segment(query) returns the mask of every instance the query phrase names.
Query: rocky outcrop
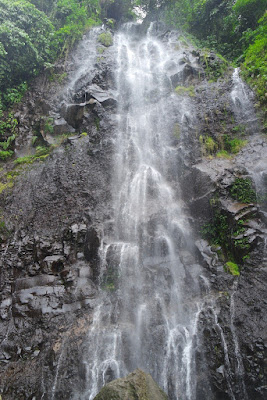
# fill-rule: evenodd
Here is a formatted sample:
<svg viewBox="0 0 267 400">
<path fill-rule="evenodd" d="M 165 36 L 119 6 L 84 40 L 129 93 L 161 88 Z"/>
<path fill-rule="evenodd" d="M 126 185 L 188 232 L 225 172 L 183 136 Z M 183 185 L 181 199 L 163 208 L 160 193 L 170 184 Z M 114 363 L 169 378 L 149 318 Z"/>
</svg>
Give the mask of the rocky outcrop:
<svg viewBox="0 0 267 400">
<path fill-rule="evenodd" d="M 126 377 L 112 381 L 102 388 L 98 395 L 93 400 L 125 400 L 123 399 L 132 400 L 167 400 L 167 395 L 163 392 L 152 378 L 151 375 L 147 374 L 141 370 L 137 369 Z"/>
</svg>

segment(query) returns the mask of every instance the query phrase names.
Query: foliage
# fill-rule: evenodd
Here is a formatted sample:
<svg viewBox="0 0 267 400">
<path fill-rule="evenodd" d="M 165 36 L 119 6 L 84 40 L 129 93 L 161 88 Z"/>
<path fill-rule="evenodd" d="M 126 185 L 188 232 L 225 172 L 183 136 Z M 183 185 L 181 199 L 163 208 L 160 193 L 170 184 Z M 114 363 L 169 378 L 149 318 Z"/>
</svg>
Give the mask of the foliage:
<svg viewBox="0 0 267 400">
<path fill-rule="evenodd" d="M 86 0 L 78 2 L 74 0 L 59 0 L 56 5 L 56 7 L 53 20 L 56 30 L 52 44 L 55 50 L 55 53 L 61 55 L 68 52 L 75 42 L 81 38 L 85 31 L 95 25 L 100 24 L 100 19 L 98 18 L 99 10 L 99 2 L 96 0 Z"/>
<path fill-rule="evenodd" d="M 201 232 L 202 236 L 206 239 L 212 244 L 222 246 L 227 253 L 230 249 L 230 242 L 229 238 L 231 235 L 230 226 L 229 228 L 227 216 L 220 211 L 216 208 L 211 222 L 206 224 L 202 226 Z"/>
<path fill-rule="evenodd" d="M 95 25 L 101 23 L 98 16 L 100 13 L 100 7 L 99 0 L 61 0 L 57 1 L 49 0 L 45 1 L 41 0 L 0 0 L 0 87 L 2 94 L 0 100 L 6 108 L 19 101 L 26 89 L 26 82 L 43 68 L 46 63 L 50 63 L 59 56 L 68 52 L 76 40 L 80 39 L 86 30 Z"/>
<path fill-rule="evenodd" d="M 238 0 L 234 2 L 232 9 L 235 15 L 239 17 L 238 25 L 237 25 L 239 30 L 244 31 L 249 28 L 254 29 L 257 27 L 257 23 L 258 21 L 264 13 L 266 9 L 266 0 Z"/>
<path fill-rule="evenodd" d="M 266 104 L 267 100 L 266 94 L 267 78 L 267 13 L 265 13 L 264 17 L 259 20 L 259 28 L 253 42 L 244 53 L 246 57 L 242 66 L 242 72 L 243 76 L 248 82 L 252 86 L 256 89 L 259 99 L 262 104 Z"/>
<path fill-rule="evenodd" d="M 45 120 L 44 127 L 44 133 L 47 134 L 52 134 L 54 129 L 53 126 L 53 122 L 54 122 L 53 118 L 48 118 Z"/>
<path fill-rule="evenodd" d="M 136 15 L 131 11 L 135 5 L 140 5 L 140 0 L 100 0 L 101 12 L 101 16 L 105 21 L 110 28 L 114 27 L 113 26 L 112 19 L 114 19 L 119 22 L 125 22 L 133 19 Z"/>
<path fill-rule="evenodd" d="M 224 148 L 227 152 L 228 151 L 233 154 L 237 154 L 247 143 L 247 140 L 245 140 L 237 138 L 233 138 L 229 135 L 225 135 L 223 136 Z"/>
<path fill-rule="evenodd" d="M 50 54 L 50 46 L 51 36 L 54 29 L 52 24 L 45 14 L 37 10 L 35 6 L 24 0 L 11 1 L 5 0 L 0 0 L 0 88 L 2 91 L 15 86 L 26 80 L 35 74 L 45 61 L 49 60 Z"/>
<path fill-rule="evenodd" d="M 200 58 L 200 59 L 204 65 L 205 72 L 206 76 L 206 78 L 212 81 L 215 81 L 222 76 L 228 67 L 229 64 L 226 59 L 219 54 L 211 53 L 206 50 L 201 53 Z"/>
<path fill-rule="evenodd" d="M 0 107 L 0 160 L 5 161 L 13 155 L 13 145 L 15 140 L 16 134 L 16 127 L 18 123 L 16 117 L 15 119 L 13 113 L 8 113 L 4 119 L 3 116 L 3 111 Z"/>
<path fill-rule="evenodd" d="M 48 157 L 53 148 L 51 146 L 49 147 L 41 146 L 37 146 L 36 149 L 36 151 L 34 155 L 30 155 L 21 157 L 18 157 L 14 162 L 15 165 L 27 164 L 31 164 L 35 161 L 37 160 L 41 161 Z"/>
<path fill-rule="evenodd" d="M 229 273 L 233 275 L 234 276 L 239 276 L 240 274 L 238 265 L 230 261 L 228 262 L 224 265 L 224 270 Z"/>
<path fill-rule="evenodd" d="M 215 153 L 218 147 L 217 143 L 215 141 L 212 137 L 208 136 L 204 136 L 204 138 L 201 134 L 199 137 L 199 141 L 201 145 L 202 154 L 205 156 L 207 156 L 211 155 Z"/>
<path fill-rule="evenodd" d="M 105 32 L 101 33 L 98 37 L 98 41 L 103 45 L 106 47 L 108 47 L 112 45 L 113 44 L 113 40 L 112 36 L 110 32 Z"/>
<path fill-rule="evenodd" d="M 13 155 L 13 151 L 11 150 L 0 150 L 0 160 L 5 161 Z"/>
<path fill-rule="evenodd" d="M 172 1 L 159 2 L 165 6 L 165 16 L 167 23 L 177 28 L 186 30 L 195 35 L 197 39 L 201 40 L 202 46 L 218 51 L 229 59 L 233 60 L 238 64 L 242 63 L 243 76 L 252 87 L 256 89 L 259 99 L 262 104 L 266 104 L 267 100 L 266 94 L 267 64 L 266 60 L 267 48 L 267 31 L 266 0 L 231 0 L 227 1 L 215 0 L 170 0 Z"/>
<path fill-rule="evenodd" d="M 216 153 L 216 157 L 226 159 L 230 159 L 233 157 L 225 150 L 221 150 Z"/>
<path fill-rule="evenodd" d="M 216 252 L 217 250 L 219 256 L 224 260 L 230 260 L 234 262 L 243 263 L 249 256 L 249 252 L 251 247 L 248 238 L 245 234 L 246 230 L 245 221 L 241 220 L 236 221 L 231 219 L 225 212 L 218 207 L 217 199 L 211 199 L 211 203 L 213 214 L 210 221 L 202 226 L 201 234 L 204 239 L 208 240 L 210 244 L 217 247 Z"/>
<path fill-rule="evenodd" d="M 230 190 L 230 193 L 233 198 L 243 203 L 252 203 L 256 202 L 256 193 L 254 189 L 252 187 L 252 183 L 250 179 L 248 178 L 236 178 Z"/>
</svg>

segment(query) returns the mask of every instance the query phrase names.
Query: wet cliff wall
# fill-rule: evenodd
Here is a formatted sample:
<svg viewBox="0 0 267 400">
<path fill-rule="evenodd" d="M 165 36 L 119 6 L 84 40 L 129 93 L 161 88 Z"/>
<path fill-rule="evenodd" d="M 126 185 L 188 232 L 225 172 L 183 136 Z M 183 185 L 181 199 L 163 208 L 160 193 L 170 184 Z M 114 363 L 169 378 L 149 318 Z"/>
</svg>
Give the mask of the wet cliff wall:
<svg viewBox="0 0 267 400">
<path fill-rule="evenodd" d="M 113 160 L 112 155 L 117 122 L 112 37 L 108 34 L 108 43 L 102 44 L 99 35 L 105 33 L 100 30 L 92 32 L 69 59 L 65 67 L 58 65 L 58 76 L 66 72 L 63 83 L 50 81 L 47 75 L 39 76 L 15 113 L 19 121 L 16 143 L 18 156 L 24 157 L 35 152 L 31 139 L 36 136 L 43 146 L 53 146 L 54 150 L 46 157 L 38 157 L 19 164 L 5 163 L 1 172 L 4 189 L 1 194 L 2 210 L 1 249 L 1 390 L 3 399 L 61 399 L 80 398 L 86 387 L 86 368 L 81 360 L 87 347 L 87 336 L 100 286 L 99 277 L 101 266 L 99 255 L 103 233 L 113 215 L 111 203 Z M 265 237 L 266 231 L 266 210 L 264 200 L 266 193 L 266 140 L 262 135 L 253 110 L 253 96 L 245 86 L 249 104 L 244 104 L 244 94 L 232 96 L 238 82 L 233 77 L 233 70 L 214 54 L 204 53 L 193 48 L 190 44 L 180 40 L 177 32 L 170 32 L 161 26 L 155 32 L 159 40 L 166 41 L 172 36 L 174 51 L 184 54 L 179 68 L 169 65 L 168 77 L 182 104 L 189 104 L 182 121 L 175 115 L 169 115 L 173 127 L 172 144 L 177 154 L 176 174 L 173 178 L 180 179 L 186 211 L 194 228 L 195 244 L 192 250 L 204 267 L 208 283 L 203 290 L 207 292 L 207 306 L 200 314 L 195 350 L 198 375 L 197 384 L 197 399 L 265 399 L 266 313 L 265 291 L 266 259 Z M 237 196 L 239 181 L 259 196 L 243 199 Z M 226 144 L 237 137 L 240 141 L 240 152 Z M 239 266 L 239 275 L 229 274 L 229 262 Z M 220 240 L 214 240 L 221 233 Z"/>
</svg>

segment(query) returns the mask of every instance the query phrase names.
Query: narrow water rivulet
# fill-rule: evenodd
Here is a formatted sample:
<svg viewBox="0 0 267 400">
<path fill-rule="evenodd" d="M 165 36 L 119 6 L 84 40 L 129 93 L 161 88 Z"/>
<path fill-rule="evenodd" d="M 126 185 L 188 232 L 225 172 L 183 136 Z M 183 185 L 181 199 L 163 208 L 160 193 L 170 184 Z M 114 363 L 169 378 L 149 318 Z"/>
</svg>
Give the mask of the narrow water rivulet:
<svg viewBox="0 0 267 400">
<path fill-rule="evenodd" d="M 87 389 L 82 398 L 92 400 L 102 386 L 113 379 L 124 376 L 136 368 L 140 368 L 150 373 L 168 394 L 170 399 L 195 400 L 194 346 L 198 318 L 201 308 L 200 291 L 198 281 L 201 270 L 191 253 L 191 231 L 186 215 L 178 180 L 177 147 L 173 145 L 174 135 L 174 123 L 170 115 L 176 115 L 182 127 L 184 120 L 188 121 L 191 110 L 186 100 L 182 101 L 173 93 L 168 71 L 173 61 L 170 41 L 161 44 L 149 31 L 145 38 L 136 40 L 131 34 L 131 25 L 127 25 L 122 32 L 115 36 L 117 101 L 118 105 L 118 121 L 115 142 L 113 190 L 114 218 L 111 228 L 109 222 L 104 230 L 102 247 L 101 292 L 88 336 L 88 351 L 84 359 L 87 369 Z M 175 55 L 175 64 L 178 69 L 182 52 Z M 188 259 L 187 265 L 182 261 Z"/>
</svg>

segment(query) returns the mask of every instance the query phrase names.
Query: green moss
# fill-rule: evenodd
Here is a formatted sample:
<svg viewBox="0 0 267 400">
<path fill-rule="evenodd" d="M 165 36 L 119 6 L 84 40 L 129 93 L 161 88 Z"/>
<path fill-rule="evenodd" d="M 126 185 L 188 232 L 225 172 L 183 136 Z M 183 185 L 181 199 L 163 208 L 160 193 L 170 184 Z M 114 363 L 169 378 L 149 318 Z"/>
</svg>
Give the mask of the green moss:
<svg viewBox="0 0 267 400">
<path fill-rule="evenodd" d="M 252 183 L 250 179 L 248 178 L 236 178 L 231 188 L 230 189 L 230 193 L 231 197 L 243 203 L 252 203 L 256 202 L 256 193 L 254 189 L 252 187 Z"/>
<path fill-rule="evenodd" d="M 210 156 L 216 152 L 218 148 L 218 146 L 214 139 L 212 137 L 208 136 L 204 136 L 204 138 L 201 134 L 199 137 L 199 141 L 201 145 L 202 153 L 205 156 Z"/>
<path fill-rule="evenodd" d="M 100 43 L 106 47 L 108 47 L 112 45 L 113 43 L 113 38 L 111 33 L 109 32 L 105 32 L 101 33 L 98 37 L 98 40 Z"/>
<path fill-rule="evenodd" d="M 216 153 L 216 157 L 226 159 L 232 159 L 232 156 L 225 150 L 221 150 Z"/>
<path fill-rule="evenodd" d="M 228 262 L 224 265 L 224 270 L 229 273 L 233 275 L 234 276 L 239 276 L 240 274 L 238 265 L 230 261 Z"/>
<path fill-rule="evenodd" d="M 14 184 L 13 181 L 10 180 L 5 183 L 1 182 L 0 183 L 0 194 L 7 189 L 12 188 Z"/>
<path fill-rule="evenodd" d="M 195 97 L 195 91 L 194 86 L 190 85 L 192 86 L 187 87 L 183 86 L 177 86 L 175 89 L 176 94 L 179 95 L 189 95 L 191 97 Z"/>
<path fill-rule="evenodd" d="M 83 132 L 82 131 L 81 136 L 84 137 L 88 136 L 87 132 Z"/>
</svg>

